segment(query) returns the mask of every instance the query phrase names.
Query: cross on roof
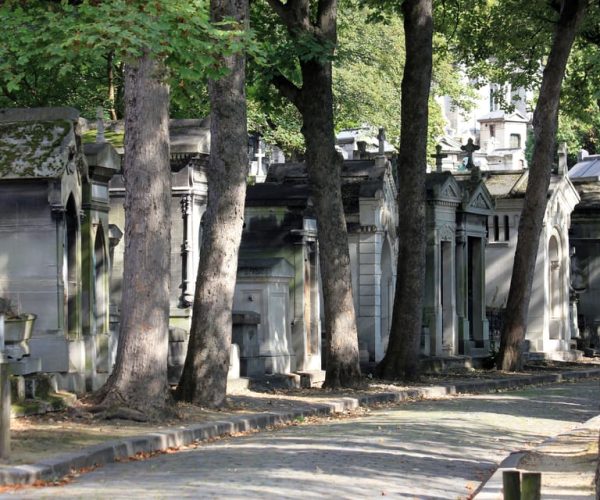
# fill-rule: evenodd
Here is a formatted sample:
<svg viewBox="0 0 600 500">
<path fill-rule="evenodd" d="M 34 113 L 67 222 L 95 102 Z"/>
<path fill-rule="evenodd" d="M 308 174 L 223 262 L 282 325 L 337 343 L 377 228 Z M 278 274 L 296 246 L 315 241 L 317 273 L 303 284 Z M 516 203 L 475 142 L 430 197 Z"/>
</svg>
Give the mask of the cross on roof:
<svg viewBox="0 0 600 500">
<path fill-rule="evenodd" d="M 436 154 L 430 155 L 431 158 L 435 158 L 436 170 L 438 172 L 442 172 L 442 163 L 443 159 L 448 157 L 448 155 L 444 153 L 440 152 L 442 151 L 442 146 L 438 144 L 437 146 L 436 144 Z"/>
<path fill-rule="evenodd" d="M 473 162 L 473 153 L 481 148 L 474 144 L 472 138 L 469 138 L 466 145 L 462 145 L 460 149 L 467 153 L 467 161 L 466 168 L 471 169 L 475 166 Z"/>
</svg>

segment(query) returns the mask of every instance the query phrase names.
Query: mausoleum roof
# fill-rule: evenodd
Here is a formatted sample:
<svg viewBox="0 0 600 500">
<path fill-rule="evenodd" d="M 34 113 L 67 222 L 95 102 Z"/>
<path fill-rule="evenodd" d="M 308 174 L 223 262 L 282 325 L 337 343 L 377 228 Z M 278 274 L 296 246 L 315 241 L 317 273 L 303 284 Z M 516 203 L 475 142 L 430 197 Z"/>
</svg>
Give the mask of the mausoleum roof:
<svg viewBox="0 0 600 500">
<path fill-rule="evenodd" d="M 480 117 L 477 121 L 481 122 L 494 121 L 499 121 L 522 122 L 527 123 L 529 122 L 528 118 L 518 111 L 515 111 L 511 113 L 508 113 L 502 110 L 496 110 L 484 115 Z"/>
<path fill-rule="evenodd" d="M 526 185 L 522 178 L 527 176 L 527 172 L 519 171 L 520 172 L 508 171 L 487 171 L 484 176 L 484 181 L 487 188 L 491 195 L 496 198 L 509 198 L 522 193 L 524 196 L 524 187 L 519 186 L 522 184 Z"/>
<path fill-rule="evenodd" d="M 591 155 L 584 158 L 572 167 L 568 174 L 570 179 L 574 182 L 577 182 L 581 180 L 600 180 L 600 155 Z"/>
<path fill-rule="evenodd" d="M 600 181 L 589 180 L 587 181 L 577 182 L 575 185 L 581 200 L 577 206 L 576 210 L 588 210 L 592 209 L 596 210 L 600 210 Z"/>
<path fill-rule="evenodd" d="M 82 156 L 79 154 L 75 131 L 75 126 L 79 117 L 78 112 L 72 108 L 36 108 L 28 109 L 0 109 L 0 179 L 60 178 L 66 170 L 73 171 L 77 168 L 77 162 L 82 161 Z"/>
</svg>

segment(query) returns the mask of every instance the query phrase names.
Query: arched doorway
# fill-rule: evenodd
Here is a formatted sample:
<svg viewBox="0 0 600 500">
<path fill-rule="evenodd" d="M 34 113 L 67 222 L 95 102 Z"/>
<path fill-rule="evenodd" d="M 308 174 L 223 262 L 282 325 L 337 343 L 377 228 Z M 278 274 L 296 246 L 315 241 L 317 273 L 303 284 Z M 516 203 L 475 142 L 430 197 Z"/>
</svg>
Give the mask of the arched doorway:
<svg viewBox="0 0 600 500">
<path fill-rule="evenodd" d="M 562 286 L 563 281 L 562 276 L 564 271 L 561 264 L 561 258 L 562 254 L 559 240 L 556 235 L 552 235 L 549 242 L 548 251 L 549 268 L 548 285 L 548 300 L 550 312 L 549 339 L 561 339 L 562 321 L 564 300 Z"/>
<path fill-rule="evenodd" d="M 94 324 L 93 331 L 99 334 L 108 333 L 107 309 L 108 298 L 108 277 L 109 275 L 107 254 L 103 226 L 99 225 L 94 242 L 93 259 L 93 274 L 94 272 L 92 307 Z"/>
<path fill-rule="evenodd" d="M 393 273 L 391 251 L 390 245 L 386 238 L 383 244 L 381 259 L 381 279 L 380 283 L 381 305 L 381 337 L 382 355 L 385 354 L 388 344 L 393 310 L 394 288 L 395 285 Z"/>
<path fill-rule="evenodd" d="M 65 215 L 64 249 L 63 258 L 64 303 L 64 314 L 66 330 L 69 337 L 78 337 L 80 329 L 79 325 L 80 321 L 78 302 L 79 304 L 78 284 L 79 280 L 78 259 L 79 223 L 78 212 L 72 195 L 68 199 Z"/>
</svg>

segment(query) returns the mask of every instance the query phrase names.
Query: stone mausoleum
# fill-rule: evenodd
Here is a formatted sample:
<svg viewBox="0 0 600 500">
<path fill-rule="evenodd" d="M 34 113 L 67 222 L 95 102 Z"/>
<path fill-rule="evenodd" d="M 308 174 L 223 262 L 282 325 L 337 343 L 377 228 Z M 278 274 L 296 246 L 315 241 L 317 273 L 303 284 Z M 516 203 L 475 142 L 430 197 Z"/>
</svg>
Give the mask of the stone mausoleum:
<svg viewBox="0 0 600 500">
<path fill-rule="evenodd" d="M 14 317 L 7 317 L 7 326 L 30 314 L 35 316 L 30 340 L 24 344 L 30 352 L 13 367 L 13 373 L 24 374 L 40 371 L 56 373 L 61 386 L 78 392 L 97 387 L 105 378 L 110 368 L 108 361 L 108 286 L 109 264 L 108 231 L 108 180 L 119 168 L 119 159 L 110 145 L 106 144 L 84 148 L 81 139 L 81 126 L 78 112 L 72 108 L 0 109 L 0 296 L 13 302 Z"/>
<path fill-rule="evenodd" d="M 120 172 L 123 132 L 120 123 L 90 125 L 71 108 L 0 110 L 0 298 L 12 300 L 14 310 L 6 325 L 26 322 L 32 339 L 10 346 L 14 373 L 28 374 L 41 371 L 55 374 L 58 386 L 78 392 L 99 388 L 111 370 L 118 339 L 123 264 L 124 188 Z M 257 162 L 248 190 L 234 304 L 230 377 L 313 373 L 321 370 L 324 339 L 320 278 L 318 229 L 304 163 L 275 163 L 273 158 L 265 158 L 260 141 L 252 150 Z M 481 170 L 473 165 L 475 146 L 462 147 L 470 168 L 449 171 L 440 150 L 436 156 L 436 169 L 427 176 L 427 259 L 422 354 L 427 357 L 485 357 L 489 354 L 491 336 L 487 313 L 505 308 L 527 170 Z M 342 191 L 347 227 L 361 362 L 374 363 L 383 357 L 389 338 L 395 286 L 397 251 L 402 235 L 397 233 L 397 190 L 393 165 L 395 150 L 386 142 L 382 129 L 374 140 L 372 130 L 357 129 L 339 138 L 343 154 Z M 565 152 L 560 153 L 559 173 L 553 176 L 538 259 L 527 337 L 532 351 L 563 354 L 570 349 L 573 332 L 573 289 L 579 295 L 579 320 L 595 329 L 594 237 L 595 184 L 585 175 L 572 174 L 580 195 L 566 175 Z M 185 356 L 208 191 L 207 174 L 211 138 L 207 120 L 171 120 L 170 125 L 172 188 L 172 223 L 169 377 L 176 384 Z M 580 196 L 586 203 L 576 215 L 572 234 L 579 268 L 571 280 L 569 265 L 569 217 Z M 447 141 L 456 152 L 461 147 Z"/>
</svg>

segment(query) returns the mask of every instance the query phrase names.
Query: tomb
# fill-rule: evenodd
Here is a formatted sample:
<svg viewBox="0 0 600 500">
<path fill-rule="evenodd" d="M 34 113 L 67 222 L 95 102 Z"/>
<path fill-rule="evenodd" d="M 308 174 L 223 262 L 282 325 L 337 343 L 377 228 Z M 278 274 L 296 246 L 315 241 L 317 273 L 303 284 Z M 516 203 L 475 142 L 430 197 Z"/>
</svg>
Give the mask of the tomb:
<svg viewBox="0 0 600 500">
<path fill-rule="evenodd" d="M 444 170 L 444 161 L 449 155 L 442 152 L 444 146 L 438 146 L 436 156 L 436 171 L 428 174 L 426 181 L 426 227 L 427 233 L 425 286 L 421 351 L 424 356 L 444 357 L 462 355 L 473 357 L 486 357 L 489 353 L 489 328 L 485 307 L 485 276 L 486 270 L 485 249 L 487 234 L 487 217 L 493 213 L 494 203 L 481 178 L 480 170 L 476 167 L 464 174 L 453 174 Z M 468 164 L 472 163 L 471 156 L 477 147 L 470 143 L 462 148 L 467 152 Z"/>
<path fill-rule="evenodd" d="M 456 212 L 462 198 L 459 185 L 449 172 L 427 174 L 426 185 L 426 242 L 426 263 L 423 317 L 423 332 L 421 342 L 421 352 L 426 356 L 447 356 L 458 353 L 458 346 L 456 304 Z"/>
<path fill-rule="evenodd" d="M 108 267 L 107 222 L 108 203 L 106 182 L 119 162 L 109 145 L 99 145 L 90 150 L 90 170 L 81 139 L 82 130 L 78 112 L 72 108 L 0 109 L 0 275 L 0 296 L 10 299 L 21 314 L 35 315 L 29 347 L 31 358 L 39 358 L 42 365 L 34 369 L 54 374 L 60 387 L 82 393 L 86 387 L 86 373 L 89 388 L 97 386 L 94 380 L 98 373 L 106 373 L 108 367 L 102 360 L 106 355 L 107 310 L 106 279 Z"/>
<path fill-rule="evenodd" d="M 378 361 L 383 357 L 388 340 L 395 284 L 395 270 L 397 258 L 397 216 L 396 199 L 397 195 L 391 163 L 380 153 L 375 159 L 344 160 L 342 171 L 342 195 L 347 226 L 354 301 L 356 315 L 361 359 L 364 363 Z M 287 190 L 298 190 L 294 196 L 299 196 L 301 189 L 308 189 L 305 165 L 301 163 L 272 164 L 267 178 L 268 182 L 281 184 Z M 315 297 L 312 301 L 312 311 L 316 308 L 319 300 Z M 314 256 L 315 267 L 319 266 L 315 249 Z M 313 293 L 317 293 L 316 285 L 312 285 Z M 316 230 L 316 224 L 313 218 L 311 224 Z"/>
<path fill-rule="evenodd" d="M 261 314 L 257 340 L 242 341 L 240 348 L 242 374 L 256 374 L 257 367 L 263 367 L 270 373 L 287 373 L 295 371 L 315 371 L 321 369 L 321 340 L 319 271 L 316 223 L 312 209 L 309 190 L 305 183 L 279 183 L 268 177 L 267 182 L 248 187 L 246 199 L 245 220 L 240 251 L 240 261 L 234 301 L 235 311 L 247 311 Z"/>
<path fill-rule="evenodd" d="M 458 347 L 458 353 L 475 357 L 485 357 L 489 355 L 490 348 L 489 327 L 485 304 L 486 268 L 487 220 L 495 211 L 493 200 L 481 178 L 481 172 L 476 168 L 468 175 L 456 175 L 455 177 L 462 193 L 462 200 L 457 209 L 456 258 L 456 271 Z"/>
<path fill-rule="evenodd" d="M 528 315 L 526 338 L 531 351 L 559 358 L 568 356 L 572 334 L 569 316 L 569 286 L 570 280 L 569 257 L 569 230 L 571 213 L 579 200 L 579 195 L 566 174 L 566 155 L 560 159 L 559 174 L 552 174 L 543 226 L 540 238 Z M 486 252 L 487 267 L 486 274 L 486 304 L 490 312 L 499 313 L 505 308 L 510 284 L 520 215 L 523 207 L 523 201 L 528 178 L 528 170 L 522 171 L 492 171 L 484 173 L 484 181 L 496 204 L 496 212 L 488 218 L 489 237 Z"/>
<path fill-rule="evenodd" d="M 170 120 L 170 126 L 172 186 L 171 219 L 171 278 L 170 325 L 175 328 L 180 328 L 188 332 L 191 325 L 191 308 L 198 264 L 201 238 L 201 220 L 206 207 L 208 188 L 206 174 L 208 159 L 210 136 L 208 122 L 200 120 Z M 125 213 L 123 205 L 125 196 L 125 189 L 122 176 L 114 176 L 110 183 L 110 223 L 113 227 L 113 232 L 125 230 Z M 113 249 L 111 284 L 111 307 L 114 316 L 118 317 L 121 300 L 121 287 L 123 271 L 124 243 L 119 243 Z M 118 333 L 118 325 L 114 325 L 113 331 Z"/>
<path fill-rule="evenodd" d="M 569 178 L 573 183 L 579 194 L 581 201 L 576 207 L 572 215 L 572 224 L 569 236 L 572 248 L 571 265 L 571 287 L 573 327 L 578 329 L 582 348 L 600 350 L 600 189 L 600 155 L 580 155 L 580 160 L 569 172 Z"/>
</svg>

